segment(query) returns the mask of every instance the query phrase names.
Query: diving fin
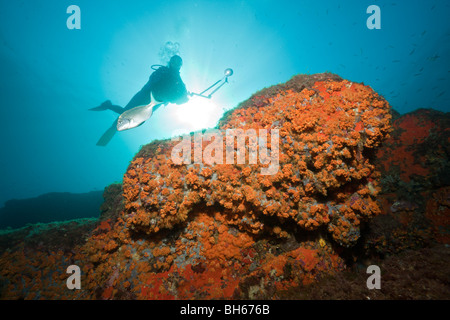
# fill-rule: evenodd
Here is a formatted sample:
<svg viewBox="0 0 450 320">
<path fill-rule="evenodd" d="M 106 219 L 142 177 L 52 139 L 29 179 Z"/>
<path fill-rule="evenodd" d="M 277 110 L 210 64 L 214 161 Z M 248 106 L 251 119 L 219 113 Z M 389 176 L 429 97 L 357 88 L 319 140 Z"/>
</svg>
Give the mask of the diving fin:
<svg viewBox="0 0 450 320">
<path fill-rule="evenodd" d="M 110 141 L 113 137 L 117 131 L 117 118 L 113 123 L 110 128 L 108 128 L 98 141 L 96 145 L 99 146 L 106 146 Z"/>
<path fill-rule="evenodd" d="M 125 109 L 119 106 L 113 105 L 112 104 L 110 100 L 106 100 L 108 101 L 103 102 L 100 106 L 88 109 L 88 110 L 93 111 L 98 111 L 111 110 L 119 114 L 123 113 L 125 110 Z"/>
</svg>

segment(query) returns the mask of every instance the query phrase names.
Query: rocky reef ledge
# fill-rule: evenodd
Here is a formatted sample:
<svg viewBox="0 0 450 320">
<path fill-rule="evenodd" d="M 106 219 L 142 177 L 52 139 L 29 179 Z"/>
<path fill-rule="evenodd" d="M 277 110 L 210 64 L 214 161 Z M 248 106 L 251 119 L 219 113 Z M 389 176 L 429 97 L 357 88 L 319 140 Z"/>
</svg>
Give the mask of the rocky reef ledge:
<svg viewBox="0 0 450 320">
<path fill-rule="evenodd" d="M 55 192 L 43 194 L 37 197 L 22 199 L 14 199 L 6 201 L 4 207 L 0 208 L 0 229 L 5 229 L 10 228 L 15 229 L 23 227 L 29 224 L 44 223 L 85 218 L 97 218 L 100 212 L 99 208 L 103 201 L 102 195 L 102 191 L 92 191 L 85 193 Z"/>
<path fill-rule="evenodd" d="M 336 75 L 326 73 L 311 75 L 297 75 L 286 83 L 261 90 L 232 110 L 226 113 L 215 129 L 193 133 L 187 139 L 155 141 L 143 147 L 132 160 L 124 176 L 123 183 L 110 186 L 105 191 L 101 217 L 94 228 L 84 234 L 82 243 L 48 249 L 43 245 L 36 250 L 36 244 L 16 243 L 0 253 L 0 298 L 53 299 L 267 299 L 305 297 L 301 292 L 351 268 L 369 257 L 373 259 L 447 241 L 448 222 L 440 214 L 448 217 L 449 191 L 441 181 L 439 191 L 428 195 L 436 202 L 419 206 L 408 202 L 394 203 L 404 199 L 395 189 L 385 192 L 387 175 L 397 172 L 399 179 L 404 178 L 406 168 L 388 169 L 397 159 L 389 158 L 383 150 L 395 153 L 396 129 L 392 129 L 392 111 L 388 103 L 368 86 L 344 80 Z M 81 267 L 82 289 L 71 291 L 65 287 L 66 269 L 71 263 Z M 252 163 L 250 144 L 256 141 L 259 147 L 266 140 L 267 152 Z M 232 158 L 227 158 L 227 133 L 233 130 L 238 139 L 231 144 Z M 407 241 L 399 243 L 382 226 L 387 224 Z M 215 164 L 199 160 L 199 154 L 215 160 Z M 180 144 L 191 154 L 180 157 Z M 261 173 L 275 163 L 277 168 L 268 174 Z M 424 212 L 428 207 L 435 214 L 429 220 Z M 308 294 L 316 299 L 320 288 Z M 393 188 L 402 185 L 397 181 L 389 185 Z M 264 128 L 267 138 L 257 134 Z M 410 227 L 420 220 L 420 228 Z M 42 233 L 42 243 L 50 235 Z M 396 244 L 399 250 L 392 250 L 392 243 Z M 267 163 L 267 157 L 277 161 Z M 347 283 L 348 288 L 359 284 Z M 245 161 L 239 165 L 240 155 Z M 387 149 L 381 144 L 387 140 Z M 417 220 L 410 217 L 424 217 Z"/>
</svg>

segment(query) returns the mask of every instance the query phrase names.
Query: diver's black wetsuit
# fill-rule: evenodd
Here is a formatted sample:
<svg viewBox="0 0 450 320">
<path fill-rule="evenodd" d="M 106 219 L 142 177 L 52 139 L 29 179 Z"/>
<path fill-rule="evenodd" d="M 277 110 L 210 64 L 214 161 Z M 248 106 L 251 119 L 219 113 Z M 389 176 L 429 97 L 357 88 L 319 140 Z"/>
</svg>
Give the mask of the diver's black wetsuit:
<svg viewBox="0 0 450 320">
<path fill-rule="evenodd" d="M 127 105 L 123 108 L 116 105 L 112 105 L 109 100 L 102 104 L 101 106 L 90 109 L 97 111 L 105 110 L 109 109 L 119 114 L 123 113 L 125 111 L 141 105 L 149 105 L 151 98 L 151 94 L 153 94 L 154 100 L 162 102 L 162 103 L 153 107 L 153 112 L 157 110 L 162 104 L 171 103 L 181 104 L 188 101 L 188 93 L 179 73 L 180 69 L 162 66 L 152 73 L 149 80 L 139 92 L 134 95 Z M 97 145 L 102 146 L 107 145 L 116 132 L 117 118 L 111 126 L 102 136 L 97 143 Z"/>
<path fill-rule="evenodd" d="M 150 94 L 152 93 L 155 100 L 167 103 L 172 103 L 181 104 L 188 101 L 187 92 L 185 85 L 181 79 L 179 71 L 165 66 L 162 66 L 152 73 L 149 80 L 139 92 L 135 94 L 128 104 L 125 106 L 125 110 L 127 110 L 140 105 L 146 105 L 150 103 Z M 154 111 L 160 106 L 157 106 L 152 110 Z"/>
</svg>

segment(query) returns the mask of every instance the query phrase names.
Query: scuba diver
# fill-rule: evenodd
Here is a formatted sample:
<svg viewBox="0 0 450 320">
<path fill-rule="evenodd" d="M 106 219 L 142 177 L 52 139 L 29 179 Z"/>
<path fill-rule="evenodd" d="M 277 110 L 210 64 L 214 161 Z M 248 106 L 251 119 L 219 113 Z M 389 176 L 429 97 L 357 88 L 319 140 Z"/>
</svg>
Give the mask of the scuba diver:
<svg viewBox="0 0 450 320">
<path fill-rule="evenodd" d="M 128 104 L 124 108 L 113 104 L 108 100 L 104 102 L 99 106 L 88 110 L 96 111 L 111 110 L 119 114 L 119 116 L 102 136 L 97 143 L 98 146 L 106 146 L 115 134 L 116 132 L 131 129 L 140 126 L 151 117 L 152 113 L 158 109 L 161 105 L 165 105 L 169 103 L 182 104 L 189 101 L 188 96 L 197 96 L 208 99 L 216 92 L 228 82 L 228 78 L 233 74 L 233 70 L 230 68 L 225 69 L 223 78 L 220 79 L 200 93 L 188 92 L 180 76 L 180 70 L 183 63 L 180 56 L 175 55 L 170 58 L 168 66 L 155 65 L 151 66 L 154 71 L 150 76 L 149 80 L 139 92 L 135 94 Z"/>
<path fill-rule="evenodd" d="M 188 101 L 188 93 L 184 84 L 180 76 L 180 70 L 183 62 L 181 56 L 175 55 L 170 58 L 168 66 L 155 65 L 151 67 L 154 71 L 151 75 L 149 80 L 139 92 L 135 94 L 129 102 L 124 108 L 113 104 L 108 100 L 97 107 L 88 110 L 95 111 L 111 110 L 121 115 L 114 121 L 110 128 L 104 133 L 97 143 L 98 146 L 106 146 L 112 138 L 116 132 L 136 127 L 144 123 L 161 105 L 165 105 L 169 103 L 182 104 Z"/>
</svg>

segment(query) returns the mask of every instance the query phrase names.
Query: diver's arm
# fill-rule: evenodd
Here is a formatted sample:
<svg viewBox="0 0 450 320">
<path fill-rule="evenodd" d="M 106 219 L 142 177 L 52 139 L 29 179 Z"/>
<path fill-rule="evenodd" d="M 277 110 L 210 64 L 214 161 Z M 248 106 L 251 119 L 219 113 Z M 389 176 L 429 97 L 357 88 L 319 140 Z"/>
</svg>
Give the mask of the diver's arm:
<svg viewBox="0 0 450 320">
<path fill-rule="evenodd" d="M 188 94 L 189 96 L 189 92 L 188 92 L 184 83 L 181 78 L 180 76 L 177 84 L 178 86 L 178 93 L 177 95 L 178 97 L 175 102 L 177 104 L 183 104 L 189 101 Z"/>
<path fill-rule="evenodd" d="M 188 91 L 187 91 L 185 86 L 183 82 L 183 88 L 180 93 L 180 97 L 177 99 L 176 104 L 183 104 L 189 101 L 188 95 L 189 95 Z"/>
</svg>

